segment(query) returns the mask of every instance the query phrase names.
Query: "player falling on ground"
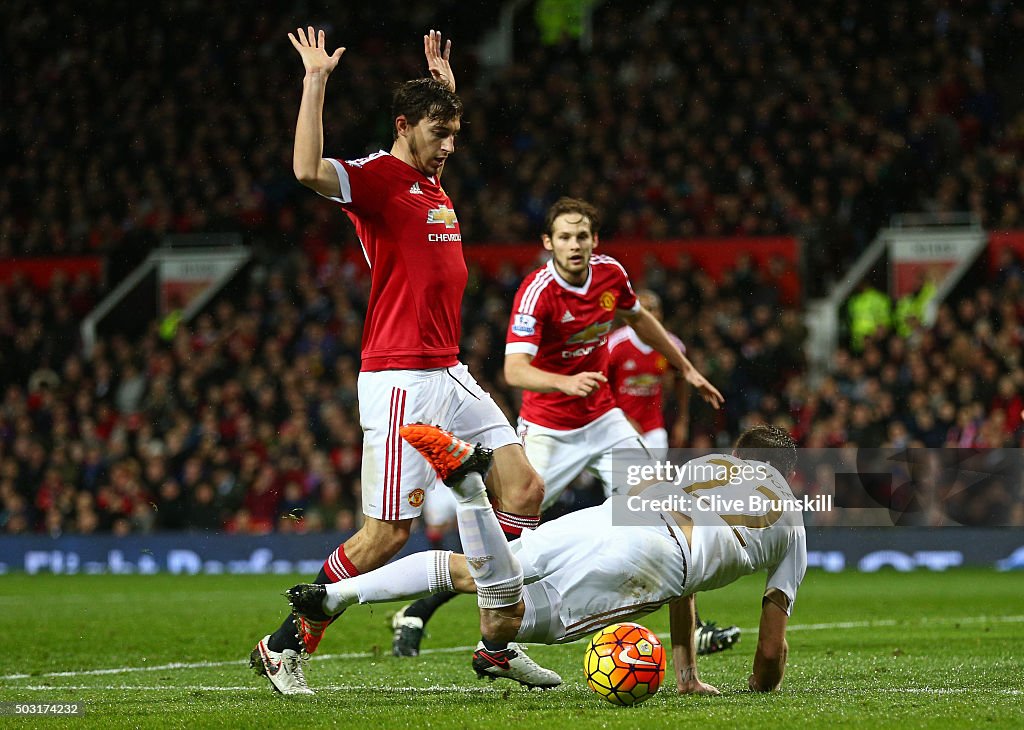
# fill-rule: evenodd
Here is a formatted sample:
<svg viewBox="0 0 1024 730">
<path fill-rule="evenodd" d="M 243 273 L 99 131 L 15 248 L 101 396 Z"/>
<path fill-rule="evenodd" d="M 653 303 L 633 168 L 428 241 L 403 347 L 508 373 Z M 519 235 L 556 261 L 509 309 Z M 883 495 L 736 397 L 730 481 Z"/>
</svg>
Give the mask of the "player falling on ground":
<svg viewBox="0 0 1024 730">
<path fill-rule="evenodd" d="M 428 421 L 456 429 L 495 452 L 490 482 L 499 521 L 518 531 L 537 522 L 544 485 L 525 457 L 524 450 L 506 417 L 457 359 L 461 326 L 461 305 L 468 274 L 462 250 L 460 226 L 452 203 L 440 184 L 440 174 L 453 151 L 463 109 L 449 62 L 450 40 L 442 52 L 440 33 L 431 32 L 422 39 L 431 77 L 404 82 L 393 93 L 393 146 L 352 162 L 323 157 L 323 111 L 326 81 L 346 49 L 327 54 L 324 33 L 310 28 L 288 35 L 306 68 L 296 130 L 293 164 L 299 182 L 338 204 L 354 224 L 371 272 L 370 296 L 363 334 L 358 393 L 363 434 L 362 503 L 365 520 L 359 531 L 329 555 L 315 581 L 325 584 L 356 576 L 388 562 L 406 543 L 413 519 L 419 515 L 425 492 L 437 482 L 433 469 L 399 437 L 399 428 L 407 422 Z M 283 694 L 310 694 L 300 659 L 315 651 L 330 621 L 309 619 L 297 624 L 290 613 L 277 630 L 260 640 L 251 654 L 250 665 Z M 521 660 L 511 672 L 528 674 L 530 681 L 557 683 L 557 674 Z M 488 657 L 501 664 L 508 649 L 499 643 L 487 646 Z M 451 587 L 438 575 L 437 587 Z"/>
<path fill-rule="evenodd" d="M 779 508 L 780 503 L 797 501 L 787 481 L 796 466 L 796 447 L 786 432 L 769 425 L 754 426 L 740 435 L 732 455 L 714 454 L 687 462 L 687 473 L 700 480 L 681 478 L 678 484 L 652 484 L 629 493 L 638 497 L 653 496 L 661 506 L 670 495 L 678 498 L 679 511 L 647 511 L 645 524 L 621 525 L 623 495 L 614 496 L 601 505 L 556 518 L 507 545 L 488 502 L 482 478 L 489 464 L 489 453 L 431 425 L 404 426 L 401 435 L 431 462 L 457 498 L 459 531 L 466 555 L 433 550 L 404 558 L 375 571 L 329 585 L 296 585 L 286 593 L 294 611 L 302 620 L 336 614 L 352 604 L 391 601 L 435 591 L 438 566 L 447 566 L 445 580 L 461 592 L 478 593 L 482 635 L 492 641 L 555 643 L 575 640 L 613 623 L 634 619 L 669 603 L 676 687 L 680 693 L 719 694 L 716 688 L 700 681 L 696 665 L 694 593 L 724 586 L 747 574 L 767 571 L 758 642 L 748 686 L 753 691 L 773 691 L 781 686 L 788 652 L 785 636 L 788 619 L 806 568 L 806 539 L 801 510 Z M 472 666 L 481 677 L 509 676 L 477 653 Z M 719 504 L 740 506 L 735 513 L 720 514 L 709 499 L 713 494 Z M 519 680 L 530 687 L 548 685 Z"/>
<path fill-rule="evenodd" d="M 662 355 L 716 409 L 724 402 L 721 393 L 692 365 L 657 319 L 639 303 L 624 268 L 612 257 L 593 254 L 598 244 L 599 212 L 586 201 L 563 197 L 548 210 L 541 243 L 552 256 L 548 264 L 525 278 L 515 297 L 506 343 L 504 371 L 508 384 L 524 389 L 518 429 L 531 464 L 538 470 L 545 484 L 543 510 L 554 504 L 570 482 L 586 469 L 603 481 L 606 497 L 611 491 L 613 450 L 645 448 L 642 439 L 616 403 L 607 381 L 608 353 L 607 340 L 617 313 L 630 323 L 640 338 Z M 417 655 L 425 626 L 437 609 L 456 594 L 439 593 L 402 609 L 393 619 L 393 654 L 400 656 Z M 701 625 L 699 644 L 705 654 L 728 648 L 740 637 L 737 627 L 718 628 L 712 623 Z"/>
</svg>

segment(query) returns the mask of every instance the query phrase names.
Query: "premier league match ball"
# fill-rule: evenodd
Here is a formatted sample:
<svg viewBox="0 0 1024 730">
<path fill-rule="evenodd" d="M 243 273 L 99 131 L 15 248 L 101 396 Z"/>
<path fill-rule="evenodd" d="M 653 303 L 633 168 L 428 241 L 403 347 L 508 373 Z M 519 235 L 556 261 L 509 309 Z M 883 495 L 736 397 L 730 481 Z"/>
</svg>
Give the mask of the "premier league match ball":
<svg viewBox="0 0 1024 730">
<path fill-rule="evenodd" d="M 645 627 L 634 623 L 621 623 L 608 626 L 593 637 L 584 654 L 584 669 L 588 685 L 593 691 L 614 705 L 627 706 L 638 704 L 652 697 L 658 690 L 663 679 L 666 665 L 664 648 L 657 636 Z"/>
</svg>

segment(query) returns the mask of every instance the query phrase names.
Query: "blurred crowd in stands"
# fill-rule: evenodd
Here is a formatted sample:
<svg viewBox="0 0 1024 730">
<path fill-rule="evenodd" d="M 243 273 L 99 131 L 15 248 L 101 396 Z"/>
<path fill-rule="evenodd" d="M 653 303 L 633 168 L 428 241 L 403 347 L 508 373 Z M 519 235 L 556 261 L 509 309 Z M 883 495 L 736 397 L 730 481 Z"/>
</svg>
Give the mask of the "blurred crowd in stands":
<svg viewBox="0 0 1024 730">
<path fill-rule="evenodd" d="M 351 158 L 390 145 L 389 94 L 394 81 L 425 74 L 420 35 L 437 24 L 455 40 L 454 63 L 467 110 L 457 156 L 444 181 L 458 207 L 463 234 L 469 243 L 534 239 L 548 204 L 563 194 L 590 199 L 606 212 L 606 237 L 673 238 L 791 233 L 808 239 L 811 295 L 819 292 L 894 213 L 971 211 L 987 228 L 1019 228 L 1024 200 L 1024 100 L 1019 93 L 1024 8 L 1000 0 L 953 3 L 936 0 L 879 4 L 831 0 L 814 3 L 633 3 L 617 0 L 596 4 L 591 47 L 584 53 L 576 42 L 543 44 L 528 11 L 517 16 L 515 63 L 499 68 L 482 63 L 475 50 L 496 23 L 501 3 L 465 4 L 441 0 L 419 10 L 405 5 L 307 2 L 240 13 L 232 6 L 179 0 L 144 10 L 126 1 L 87 5 L 61 0 L 43 6 L 12 0 L 0 8 L 0 67 L 5 97 L 18 113 L 0 115 L 0 256 L 91 250 L 131 257 L 164 232 L 244 230 L 255 243 L 278 246 L 354 239 L 350 226 L 298 187 L 291 175 L 291 141 L 303 73 L 285 32 L 310 23 L 327 30 L 328 45 L 349 48 L 327 92 L 326 153 Z"/>
<path fill-rule="evenodd" d="M 328 90 L 327 153 L 351 158 L 390 144 L 388 99 L 392 81 L 423 74 L 420 36 L 431 20 L 412 9 L 306 3 L 242 15 L 229 7 L 180 1 L 141 11 L 126 1 L 87 6 L 61 0 L 42 6 L 14 0 L 0 7 L 0 88 L 17 113 L 0 114 L 0 256 L 101 252 L 111 265 L 137 260 L 165 233 L 241 231 L 256 249 L 275 253 L 277 265 L 255 264 L 243 295 L 223 298 L 167 338 L 155 321 L 141 337 L 105 336 L 89 356 L 80 349 L 77 326 L 103 289 L 100 282 L 58 276 L 44 293 L 17 279 L 0 288 L 0 532 L 60 535 L 186 529 L 249 533 L 350 528 L 360 520 L 360 432 L 355 388 L 367 280 L 340 252 L 358 244 L 343 214 L 296 185 L 291 172 L 291 141 L 302 69 L 284 35 L 309 21 L 328 30 L 328 44 L 350 48 Z M 894 2 L 875 12 L 871 4 L 826 0 L 809 8 L 797 3 L 656 3 L 639 15 L 628 2 L 604 2 L 595 15 L 593 49 L 583 54 L 575 44 L 540 45 L 522 31 L 515 64 L 499 70 L 476 65 L 471 49 L 498 13 L 488 4 L 469 14 L 452 1 L 433 4 L 451 16 L 459 90 L 468 108 L 457 156 L 444 178 L 468 242 L 535 240 L 545 208 L 563 193 L 592 199 L 606 212 L 604 238 L 797 234 L 809 253 L 808 293 L 820 293 L 895 211 L 970 211 L 989 228 L 1019 228 L 1024 194 L 1024 115 L 1018 90 L 1024 10 L 1003 2 Z M 941 308 L 935 326 L 882 327 L 836 353 L 828 375 L 817 382 L 806 374 L 802 312 L 780 303 L 775 273 L 742 260 L 717 282 L 684 258 L 669 270 L 650 269 L 639 282 L 663 296 L 667 327 L 683 339 L 694 362 L 725 394 L 726 408 L 717 413 L 691 398 L 689 446 L 724 447 L 748 423 L 762 420 L 784 425 L 803 446 L 972 447 L 1022 446 L 1024 294 L 1021 275 L 1006 276 Z M 501 378 L 503 342 L 513 293 L 526 272 L 507 268 L 493 278 L 472 270 L 465 305 L 463 359 L 513 420 L 519 400 Z M 983 512 L 1008 504 L 1011 523 L 1024 526 L 1019 481 L 978 508 Z"/>
<path fill-rule="evenodd" d="M 244 295 L 219 298 L 206 312 L 165 339 L 157 320 L 138 339 L 117 335 L 101 338 L 90 358 L 81 353 L 67 312 L 82 296 L 78 284 L 58 278 L 49 292 L 37 293 L 24 281 L 0 288 L 0 357 L 6 380 L 0 410 L 0 528 L 4 533 L 127 533 L 177 529 L 220 530 L 242 533 L 350 528 L 360 519 L 360 433 L 356 395 L 361 325 L 368 287 L 362 269 L 335 265 L 331 255 L 320 266 L 298 252 L 273 271 L 255 267 Z M 941 307 L 934 327 L 917 324 L 904 335 L 884 326 L 865 338 L 859 355 L 845 347 L 837 350 L 829 373 L 817 382 L 809 377 L 803 355 L 806 333 L 799 310 L 781 307 L 773 296 L 777 289 L 762 270 L 741 264 L 716 283 L 684 258 L 674 270 L 651 269 L 637 283 L 656 290 L 664 300 L 667 327 L 686 342 L 691 359 L 723 392 L 727 405 L 719 413 L 691 398 L 689 447 L 726 447 L 745 425 L 765 420 L 787 428 L 802 447 L 1021 447 L 1024 439 L 1020 415 L 1024 390 L 1024 277 L 1012 277 Z M 491 277 L 473 269 L 464 309 L 463 359 L 513 420 L 519 396 L 502 381 L 502 354 L 512 295 L 523 272 Z M 1024 502 L 1019 479 L 1005 496 L 1011 505 Z M 1009 517 L 1024 525 L 1020 509 Z"/>
</svg>

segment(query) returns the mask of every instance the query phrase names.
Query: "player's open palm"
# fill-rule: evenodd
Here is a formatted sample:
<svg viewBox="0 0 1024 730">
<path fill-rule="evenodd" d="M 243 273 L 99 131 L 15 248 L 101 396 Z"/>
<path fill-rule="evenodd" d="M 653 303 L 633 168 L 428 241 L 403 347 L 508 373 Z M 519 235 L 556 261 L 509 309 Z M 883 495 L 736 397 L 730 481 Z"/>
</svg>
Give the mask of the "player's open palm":
<svg viewBox="0 0 1024 730">
<path fill-rule="evenodd" d="M 429 72 L 434 79 L 443 83 L 454 93 L 455 85 L 454 75 L 449 61 L 451 52 L 451 40 L 447 40 L 442 53 L 442 34 L 438 31 L 430 30 L 428 35 L 424 35 L 424 50 Z"/>
<path fill-rule="evenodd" d="M 342 46 L 335 50 L 333 54 L 327 55 L 324 31 L 315 32 L 313 27 L 309 26 L 305 31 L 300 27 L 295 34 L 289 33 L 288 37 L 292 44 L 299 53 L 301 57 L 307 73 L 330 74 L 336 67 L 346 49 Z"/>
</svg>

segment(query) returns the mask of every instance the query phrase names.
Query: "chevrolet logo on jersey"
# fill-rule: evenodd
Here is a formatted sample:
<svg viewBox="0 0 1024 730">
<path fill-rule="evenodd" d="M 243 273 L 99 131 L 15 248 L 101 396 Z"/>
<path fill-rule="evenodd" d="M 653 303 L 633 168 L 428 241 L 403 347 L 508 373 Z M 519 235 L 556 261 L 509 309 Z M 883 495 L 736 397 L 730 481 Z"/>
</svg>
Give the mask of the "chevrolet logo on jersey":
<svg viewBox="0 0 1024 730">
<path fill-rule="evenodd" d="M 458 222 L 455 211 L 443 205 L 439 207 L 428 211 L 427 220 L 427 224 L 444 224 L 446 228 L 454 228 Z"/>
<path fill-rule="evenodd" d="M 642 374 L 628 377 L 623 381 L 627 386 L 639 388 L 650 388 L 658 386 L 660 383 L 660 379 L 656 376 L 652 374 Z"/>
<path fill-rule="evenodd" d="M 593 324 L 570 337 L 565 343 L 570 345 L 584 343 L 599 342 L 610 332 L 612 325 L 612 321 L 606 321 Z"/>
<path fill-rule="evenodd" d="M 660 386 L 660 380 L 657 376 L 649 374 L 643 374 L 626 377 L 620 388 L 620 393 L 630 396 L 639 397 L 650 397 L 656 394 Z"/>
</svg>

